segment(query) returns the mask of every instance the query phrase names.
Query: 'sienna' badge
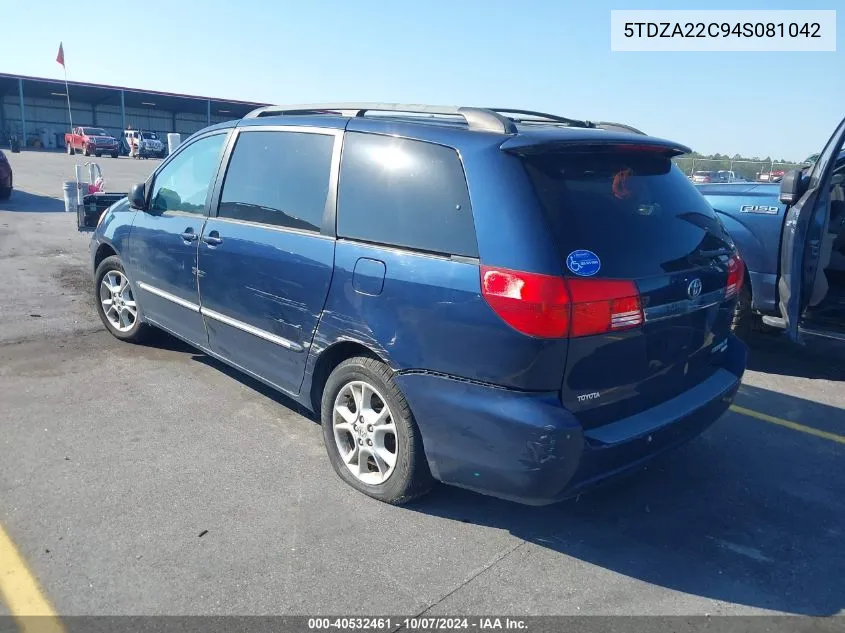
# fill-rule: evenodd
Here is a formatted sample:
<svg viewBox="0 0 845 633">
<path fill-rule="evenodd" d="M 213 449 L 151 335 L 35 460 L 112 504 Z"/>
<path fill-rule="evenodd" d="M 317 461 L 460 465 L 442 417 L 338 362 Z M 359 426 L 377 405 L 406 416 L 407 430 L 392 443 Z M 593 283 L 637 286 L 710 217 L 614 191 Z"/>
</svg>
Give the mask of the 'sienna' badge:
<svg viewBox="0 0 845 633">
<path fill-rule="evenodd" d="M 575 274 L 581 276 L 590 276 L 594 275 L 600 270 L 601 264 L 599 257 L 591 251 L 587 250 L 575 250 L 568 255 L 566 262 L 568 269 Z"/>
</svg>

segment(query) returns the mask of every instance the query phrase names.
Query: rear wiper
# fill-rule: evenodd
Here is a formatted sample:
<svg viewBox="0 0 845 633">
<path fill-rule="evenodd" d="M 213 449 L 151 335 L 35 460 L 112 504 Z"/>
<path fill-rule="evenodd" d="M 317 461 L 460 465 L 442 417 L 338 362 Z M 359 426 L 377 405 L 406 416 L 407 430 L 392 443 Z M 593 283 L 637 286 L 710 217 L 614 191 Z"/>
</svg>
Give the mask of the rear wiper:
<svg viewBox="0 0 845 633">
<path fill-rule="evenodd" d="M 695 253 L 706 258 L 713 258 L 722 255 L 730 255 L 733 251 L 727 247 L 722 248 L 709 250 L 699 250 Z"/>
</svg>

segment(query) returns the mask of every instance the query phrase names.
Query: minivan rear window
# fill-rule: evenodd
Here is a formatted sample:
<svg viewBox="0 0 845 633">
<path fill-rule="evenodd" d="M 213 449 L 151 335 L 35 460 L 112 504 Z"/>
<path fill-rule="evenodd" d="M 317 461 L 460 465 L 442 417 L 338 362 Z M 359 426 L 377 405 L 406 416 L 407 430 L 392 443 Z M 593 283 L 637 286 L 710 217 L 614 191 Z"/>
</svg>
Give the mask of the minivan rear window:
<svg viewBox="0 0 845 633">
<path fill-rule="evenodd" d="M 343 146 L 338 195 L 337 236 L 433 253 L 477 257 L 478 251 L 468 189 L 461 161 L 455 149 L 422 141 L 367 133 L 348 132 Z"/>
<path fill-rule="evenodd" d="M 666 157 L 630 151 L 587 153 L 551 153 L 526 156 L 523 162 L 543 208 L 566 273 L 568 256 L 577 252 L 576 258 L 587 252 L 595 254 L 599 265 L 591 264 L 589 271 L 599 277 L 634 279 L 698 267 L 706 253 L 730 248 L 731 242 L 711 207 L 679 169 Z"/>
</svg>

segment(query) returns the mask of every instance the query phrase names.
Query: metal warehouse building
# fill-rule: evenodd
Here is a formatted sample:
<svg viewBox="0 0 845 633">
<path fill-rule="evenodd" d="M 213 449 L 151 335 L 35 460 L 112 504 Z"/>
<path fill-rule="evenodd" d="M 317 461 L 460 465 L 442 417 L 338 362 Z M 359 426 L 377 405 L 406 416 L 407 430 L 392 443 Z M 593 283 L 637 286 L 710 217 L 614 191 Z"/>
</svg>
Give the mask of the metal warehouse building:
<svg viewBox="0 0 845 633">
<path fill-rule="evenodd" d="M 123 130 L 130 128 L 158 133 L 161 137 L 170 132 L 180 133 L 184 137 L 208 125 L 242 117 L 251 110 L 267 104 L 177 94 L 131 88 L 68 81 L 73 126 L 94 126 L 103 128 L 120 139 Z M 31 77 L 0 73 L 0 146 L 8 146 L 12 136 L 16 136 L 25 147 L 64 148 L 64 134 L 70 128 L 66 87 L 63 80 Z"/>
</svg>

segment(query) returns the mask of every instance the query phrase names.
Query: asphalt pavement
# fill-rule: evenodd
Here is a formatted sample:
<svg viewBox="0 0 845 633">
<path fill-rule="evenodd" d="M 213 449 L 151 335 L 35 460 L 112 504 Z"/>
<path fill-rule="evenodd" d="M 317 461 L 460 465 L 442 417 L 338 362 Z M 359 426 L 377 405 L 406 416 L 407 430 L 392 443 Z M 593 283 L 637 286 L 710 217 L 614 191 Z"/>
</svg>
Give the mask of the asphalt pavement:
<svg viewBox="0 0 845 633">
<path fill-rule="evenodd" d="M 62 213 L 61 185 L 82 157 L 29 151 L 11 155 L 17 191 L 0 208 L 0 522 L 46 598 L 61 615 L 102 614 L 510 614 L 699 615 L 775 613 L 833 615 L 845 610 L 845 553 L 845 359 L 801 350 L 770 336 L 755 340 L 737 406 L 698 439 L 654 462 L 646 471 L 575 500 L 544 508 L 529 508 L 442 486 L 410 507 L 393 508 L 358 494 L 335 477 L 326 457 L 319 424 L 284 397 L 163 334 L 147 346 L 120 343 L 105 332 L 93 309 L 86 234 L 77 233 L 74 215 Z M 123 190 L 146 177 L 158 161 L 100 158 L 108 190 Z"/>
</svg>

